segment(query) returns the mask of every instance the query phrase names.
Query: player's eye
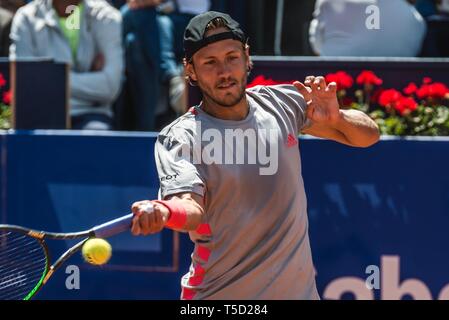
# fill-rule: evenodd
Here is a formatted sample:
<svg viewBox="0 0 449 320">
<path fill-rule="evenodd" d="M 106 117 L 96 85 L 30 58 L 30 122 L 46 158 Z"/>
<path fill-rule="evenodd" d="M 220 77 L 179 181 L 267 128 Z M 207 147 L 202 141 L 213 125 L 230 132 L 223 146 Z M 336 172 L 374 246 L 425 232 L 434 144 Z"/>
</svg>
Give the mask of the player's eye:
<svg viewBox="0 0 449 320">
<path fill-rule="evenodd" d="M 235 55 L 231 55 L 227 57 L 227 59 L 229 62 L 233 62 L 237 60 L 238 58 L 239 57 Z"/>
</svg>

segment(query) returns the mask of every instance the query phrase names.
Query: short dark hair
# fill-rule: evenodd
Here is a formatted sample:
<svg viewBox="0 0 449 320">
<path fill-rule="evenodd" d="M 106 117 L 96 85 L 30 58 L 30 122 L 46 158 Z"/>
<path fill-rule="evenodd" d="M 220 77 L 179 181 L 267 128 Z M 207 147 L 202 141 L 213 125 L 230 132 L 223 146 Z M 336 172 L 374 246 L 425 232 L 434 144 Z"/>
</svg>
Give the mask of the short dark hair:
<svg viewBox="0 0 449 320">
<path fill-rule="evenodd" d="M 229 30 L 229 26 L 228 28 L 227 23 L 222 17 L 217 17 L 209 22 L 206 27 L 205 32 L 213 30 L 220 28 L 225 28 L 228 30 Z"/>
</svg>

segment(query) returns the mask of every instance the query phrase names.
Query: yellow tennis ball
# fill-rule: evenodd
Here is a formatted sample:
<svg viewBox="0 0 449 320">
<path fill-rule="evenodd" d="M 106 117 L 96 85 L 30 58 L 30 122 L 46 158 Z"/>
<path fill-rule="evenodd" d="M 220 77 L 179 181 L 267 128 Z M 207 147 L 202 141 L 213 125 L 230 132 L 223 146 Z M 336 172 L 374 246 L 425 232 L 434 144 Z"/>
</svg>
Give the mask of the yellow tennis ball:
<svg viewBox="0 0 449 320">
<path fill-rule="evenodd" d="M 83 257 L 88 263 L 96 265 L 102 265 L 108 262 L 112 254 L 112 249 L 110 245 L 106 240 L 99 238 L 94 238 L 87 240 L 84 244 L 82 248 L 82 253 Z"/>
</svg>

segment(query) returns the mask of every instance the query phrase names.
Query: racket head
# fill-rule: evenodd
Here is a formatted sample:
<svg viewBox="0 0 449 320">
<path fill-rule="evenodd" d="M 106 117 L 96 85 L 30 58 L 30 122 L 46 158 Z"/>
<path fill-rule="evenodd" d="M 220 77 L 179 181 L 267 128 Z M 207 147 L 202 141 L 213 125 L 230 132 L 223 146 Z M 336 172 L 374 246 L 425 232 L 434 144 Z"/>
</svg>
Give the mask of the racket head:
<svg viewBox="0 0 449 320">
<path fill-rule="evenodd" d="M 37 231 L 19 226 L 0 224 L 0 300 L 12 299 L 16 300 L 20 299 L 27 300 L 31 299 L 48 280 L 57 269 L 68 259 L 74 254 L 81 249 L 84 244 L 89 238 L 96 237 L 108 237 L 125 231 L 130 229 L 133 216 L 132 213 L 97 226 L 89 230 L 71 233 L 57 233 Z M 50 266 L 50 258 L 49 251 L 44 239 L 60 240 L 83 239 L 71 247 L 59 257 L 59 259 Z"/>
<path fill-rule="evenodd" d="M 21 227 L 4 225 L 0 225 L 0 300 L 29 300 L 37 293 L 44 283 L 49 270 L 49 251 L 40 233 Z"/>
</svg>

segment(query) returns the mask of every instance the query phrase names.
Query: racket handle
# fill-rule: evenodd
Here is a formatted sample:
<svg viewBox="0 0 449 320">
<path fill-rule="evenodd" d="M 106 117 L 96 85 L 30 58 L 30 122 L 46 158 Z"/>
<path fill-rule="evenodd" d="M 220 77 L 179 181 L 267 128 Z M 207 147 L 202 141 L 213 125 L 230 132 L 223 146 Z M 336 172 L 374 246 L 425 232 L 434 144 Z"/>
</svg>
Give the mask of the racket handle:
<svg viewBox="0 0 449 320">
<path fill-rule="evenodd" d="M 121 233 L 125 231 L 130 230 L 132 224 L 132 220 L 135 214 L 132 213 L 116 219 L 94 227 L 92 230 L 97 238 L 105 238 Z M 148 203 L 143 206 L 142 210 L 149 213 L 153 212 L 154 208 L 152 203 Z"/>
<path fill-rule="evenodd" d="M 132 221 L 134 215 L 132 213 L 116 219 L 100 225 L 96 226 L 92 229 L 96 237 L 105 238 L 121 233 L 125 231 L 130 230 Z"/>
</svg>

